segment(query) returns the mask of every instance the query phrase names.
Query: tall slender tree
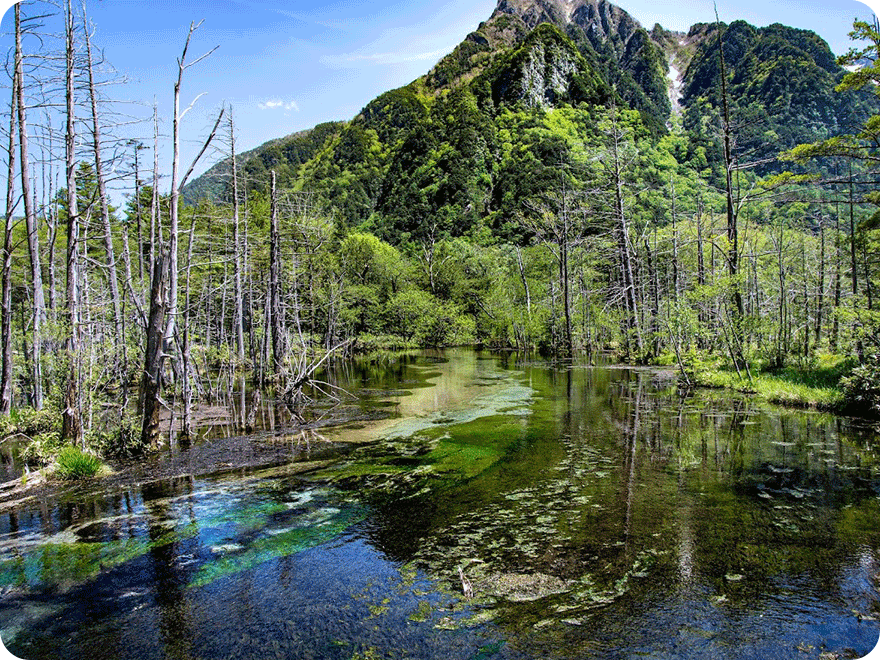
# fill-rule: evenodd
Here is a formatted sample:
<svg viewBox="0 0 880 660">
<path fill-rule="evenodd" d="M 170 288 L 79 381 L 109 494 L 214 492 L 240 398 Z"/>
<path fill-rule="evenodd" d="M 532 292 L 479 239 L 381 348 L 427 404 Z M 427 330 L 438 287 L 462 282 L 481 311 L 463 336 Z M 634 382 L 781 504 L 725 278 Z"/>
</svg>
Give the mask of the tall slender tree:
<svg viewBox="0 0 880 660">
<path fill-rule="evenodd" d="M 20 182 L 25 213 L 26 230 L 31 269 L 32 322 L 31 361 L 31 403 L 37 410 L 43 407 L 42 361 L 42 328 L 45 317 L 45 303 L 41 261 L 38 220 L 32 194 L 26 107 L 23 60 L 21 3 L 17 3 L 14 10 L 15 18 L 15 42 L 14 77 L 17 88 L 16 92 L 21 173 Z"/>
<path fill-rule="evenodd" d="M 62 413 L 62 438 L 77 442 L 82 440 L 82 427 L 78 397 L 79 373 L 79 333 L 80 329 L 79 308 L 79 220 L 76 179 L 75 50 L 75 26 L 71 0 L 67 0 L 65 11 L 65 79 L 66 127 L 65 140 L 68 225 L 67 230 L 66 275 L 67 334 L 66 345 L 67 372 Z"/>
</svg>

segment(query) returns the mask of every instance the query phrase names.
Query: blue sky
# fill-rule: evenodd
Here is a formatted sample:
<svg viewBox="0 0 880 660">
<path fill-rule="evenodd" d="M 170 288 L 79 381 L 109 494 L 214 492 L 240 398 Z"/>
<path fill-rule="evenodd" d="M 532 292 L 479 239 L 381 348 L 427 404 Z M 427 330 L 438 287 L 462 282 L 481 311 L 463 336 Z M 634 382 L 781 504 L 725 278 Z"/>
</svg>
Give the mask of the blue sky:
<svg viewBox="0 0 880 660">
<path fill-rule="evenodd" d="M 184 121 L 184 162 L 189 163 L 221 104 L 232 105 L 236 119 L 239 150 L 250 149 L 266 141 L 331 120 L 350 119 L 377 94 L 404 85 L 425 72 L 492 13 L 497 0 L 336 0 L 332 2 L 267 0 L 90 0 L 88 11 L 96 28 L 95 43 L 104 49 L 108 61 L 131 81 L 108 92 L 109 96 L 134 102 L 128 110 L 145 118 L 155 97 L 165 133 L 170 133 L 170 109 L 177 62 L 191 21 L 205 20 L 192 39 L 191 56 L 196 57 L 219 45 L 212 55 L 186 72 L 182 92 L 183 107 L 204 92 Z M 868 18 L 872 10 L 856 0 L 718 0 L 721 20 L 744 19 L 758 26 L 778 22 L 817 31 L 838 54 L 849 48 L 848 32 L 854 17 Z M 671 3 L 654 0 L 620 0 L 619 4 L 649 29 L 656 21 L 671 29 L 686 30 L 691 24 L 715 19 L 711 0 L 679 0 Z M 5 55 L 11 45 L 12 14 L 8 0 L 0 0 L 4 12 L 0 45 Z M 164 147 L 161 167 L 168 173 L 168 147 Z M 153 129 L 144 125 L 140 135 L 147 139 Z M 204 161 L 199 172 L 213 162 Z"/>
</svg>

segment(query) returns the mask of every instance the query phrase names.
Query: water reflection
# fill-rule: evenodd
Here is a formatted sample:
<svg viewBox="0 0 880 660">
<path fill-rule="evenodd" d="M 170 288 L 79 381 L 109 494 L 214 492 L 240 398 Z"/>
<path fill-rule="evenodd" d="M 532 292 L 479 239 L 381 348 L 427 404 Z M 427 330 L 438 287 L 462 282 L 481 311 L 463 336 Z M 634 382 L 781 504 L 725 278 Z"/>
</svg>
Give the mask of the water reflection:
<svg viewBox="0 0 880 660">
<path fill-rule="evenodd" d="M 335 455 L 336 463 L 302 475 L 276 470 L 152 482 L 126 492 L 82 494 L 63 501 L 28 505 L 0 517 L 0 635 L 22 657 L 117 657 L 121 651 L 145 658 L 307 657 L 348 659 L 372 653 L 391 658 L 670 658 L 818 658 L 823 651 L 869 651 L 877 641 L 880 494 L 875 431 L 834 416 L 769 408 L 723 392 L 705 391 L 684 397 L 669 377 L 654 371 L 569 365 L 559 368 L 510 356 L 454 352 L 342 366 L 329 376 L 340 386 L 393 406 L 398 417 L 312 431 L 295 439 L 305 454 L 357 439 L 357 449 Z M 474 599 L 463 599 L 457 569 L 462 568 L 473 584 Z"/>
</svg>

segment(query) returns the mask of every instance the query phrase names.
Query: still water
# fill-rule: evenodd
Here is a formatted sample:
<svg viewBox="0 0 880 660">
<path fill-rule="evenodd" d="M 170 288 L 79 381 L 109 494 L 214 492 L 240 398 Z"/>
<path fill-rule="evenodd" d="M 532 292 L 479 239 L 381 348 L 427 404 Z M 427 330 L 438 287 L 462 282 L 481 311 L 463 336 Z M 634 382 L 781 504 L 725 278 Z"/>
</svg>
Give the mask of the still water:
<svg viewBox="0 0 880 660">
<path fill-rule="evenodd" d="M 272 435 L 291 449 L 284 463 L 266 468 L 154 481 L 129 489 L 87 488 L 54 501 L 28 503 L 0 517 L 0 638 L 20 658 L 305 659 L 673 658 L 794 659 L 864 656 L 880 637 L 880 447 L 874 426 L 829 415 L 779 409 L 716 390 L 681 396 L 668 376 L 654 371 L 580 365 L 561 368 L 467 349 L 348 363 L 327 377 L 357 397 L 358 421 L 305 434 L 285 431 L 272 420 Z"/>
</svg>

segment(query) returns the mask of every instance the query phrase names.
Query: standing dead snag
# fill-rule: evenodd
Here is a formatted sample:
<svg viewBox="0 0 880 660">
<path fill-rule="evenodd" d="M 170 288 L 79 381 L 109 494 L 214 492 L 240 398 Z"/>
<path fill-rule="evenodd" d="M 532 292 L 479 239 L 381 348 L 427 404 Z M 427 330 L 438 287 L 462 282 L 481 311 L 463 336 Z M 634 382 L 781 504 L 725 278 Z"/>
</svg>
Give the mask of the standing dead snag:
<svg viewBox="0 0 880 660">
<path fill-rule="evenodd" d="M 45 316 L 45 306 L 37 216 L 30 187 L 31 181 L 28 142 L 26 105 L 24 95 L 24 77 L 23 64 L 21 12 L 20 3 L 15 5 L 15 39 L 14 86 L 16 90 L 20 157 L 21 189 L 24 206 L 28 248 L 30 257 L 32 294 L 33 298 L 32 326 L 31 401 L 34 408 L 41 409 L 43 402 L 41 360 L 42 342 L 42 327 Z M 67 51 L 68 85 L 68 96 L 72 95 L 73 59 L 73 25 L 68 1 Z M 68 120 L 68 140 L 72 142 L 72 122 Z M 68 115 L 71 111 L 71 101 L 68 101 Z"/>
<path fill-rule="evenodd" d="M 281 371 L 285 352 L 284 339 L 284 326 L 281 302 L 281 261 L 278 210 L 278 197 L 276 185 L 276 173 L 272 169 L 271 174 L 270 242 L 270 261 L 269 302 L 267 306 L 271 322 L 273 365 L 276 374 Z"/>
<path fill-rule="evenodd" d="M 106 178 L 102 156 L 102 142 L 101 123 L 98 110 L 98 102 L 94 72 L 94 64 L 90 28 L 83 3 L 82 9 L 85 37 L 86 70 L 88 83 L 92 128 L 92 143 L 99 208 L 101 219 L 106 257 L 106 275 L 110 290 L 114 321 L 114 331 L 124 353 L 125 345 L 122 330 L 123 325 L 122 312 L 122 299 L 118 282 L 115 249 L 110 214 L 110 204 L 107 192 Z"/>
<path fill-rule="evenodd" d="M 69 325 L 66 344 L 66 352 L 69 363 L 62 415 L 62 438 L 78 441 L 82 441 L 82 426 L 78 399 L 79 371 L 79 303 L 80 289 L 79 276 L 79 215 L 77 203 L 76 172 L 75 94 L 75 64 L 73 15 L 70 0 L 68 0 L 66 10 L 66 131 L 65 139 L 68 216 L 66 266 L 66 299 Z"/>
<path fill-rule="evenodd" d="M 169 341 L 173 341 L 178 305 L 178 251 L 179 229 L 179 198 L 181 189 L 210 142 L 222 115 L 222 110 L 213 131 L 187 173 L 181 181 L 179 177 L 180 163 L 180 122 L 185 114 L 190 110 L 201 95 L 196 98 L 184 111 L 180 112 L 180 92 L 184 71 L 209 56 L 217 47 L 188 64 L 186 58 L 192 36 L 202 22 L 191 24 L 181 57 L 177 60 L 178 66 L 178 76 L 174 86 L 173 117 L 172 131 L 173 135 L 173 151 L 169 227 L 169 311 L 165 336 Z"/>
<path fill-rule="evenodd" d="M 15 170 L 15 115 L 17 82 L 13 84 L 13 92 L 10 107 L 10 119 L 7 150 L 8 158 L 6 210 L 3 237 L 2 265 L 0 265 L 0 357 L 0 408 L 0 414 L 9 415 L 11 411 L 13 370 L 12 357 L 12 312 L 11 283 L 13 214 L 16 207 L 14 184 Z"/>
<path fill-rule="evenodd" d="M 146 349 L 139 393 L 139 410 L 142 414 L 141 447 L 157 449 L 159 440 L 159 413 L 161 402 L 159 395 L 163 366 L 166 355 L 163 349 L 165 320 L 168 306 L 166 287 L 168 271 L 164 254 L 159 254 L 153 264 L 150 297 L 150 307 L 146 338 Z"/>
</svg>

